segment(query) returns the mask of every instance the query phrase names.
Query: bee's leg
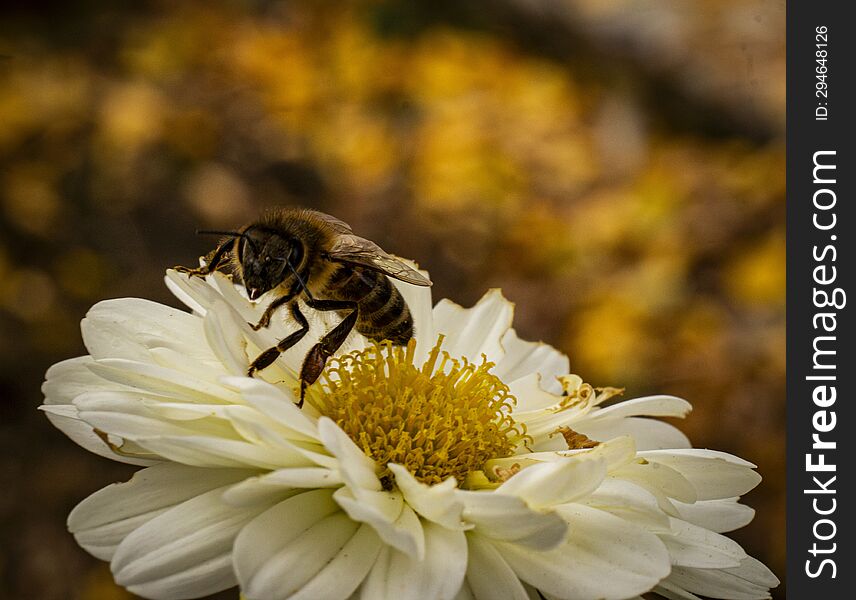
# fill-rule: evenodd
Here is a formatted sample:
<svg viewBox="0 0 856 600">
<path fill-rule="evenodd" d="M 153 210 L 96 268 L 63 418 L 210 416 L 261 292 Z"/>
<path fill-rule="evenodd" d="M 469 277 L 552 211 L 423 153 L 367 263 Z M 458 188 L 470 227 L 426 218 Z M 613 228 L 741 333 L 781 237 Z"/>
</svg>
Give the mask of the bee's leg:
<svg viewBox="0 0 856 600">
<path fill-rule="evenodd" d="M 308 299 L 307 304 L 313 309 L 321 311 L 327 311 L 352 310 L 349 314 L 332 330 L 325 335 L 316 345 L 311 348 L 304 359 L 300 375 L 301 385 L 299 406 L 302 406 L 306 388 L 314 383 L 320 376 L 328 359 L 340 348 L 356 324 L 358 316 L 358 307 L 356 302 L 350 301 Z"/>
<path fill-rule="evenodd" d="M 279 307 L 292 301 L 297 294 L 300 288 L 295 287 L 286 294 L 272 301 L 267 307 L 259 320 L 257 324 L 249 323 L 253 330 L 257 331 L 264 327 L 268 327 L 273 314 Z M 293 308 L 292 310 L 292 315 L 294 315 Z"/>
<path fill-rule="evenodd" d="M 275 346 L 266 350 L 259 355 L 250 365 L 247 372 L 248 376 L 252 377 L 254 373 L 267 367 L 275 361 L 281 353 L 285 352 L 299 342 L 306 334 L 309 330 L 308 321 L 299 308 L 297 301 L 288 306 L 292 316 L 300 325 L 300 329 L 292 333 L 282 340 Z"/>
<path fill-rule="evenodd" d="M 224 241 L 207 257 L 205 265 L 197 268 L 192 268 L 180 265 L 173 267 L 175 271 L 188 274 L 190 276 L 196 276 L 203 277 L 218 269 L 234 240 L 229 239 Z"/>
</svg>

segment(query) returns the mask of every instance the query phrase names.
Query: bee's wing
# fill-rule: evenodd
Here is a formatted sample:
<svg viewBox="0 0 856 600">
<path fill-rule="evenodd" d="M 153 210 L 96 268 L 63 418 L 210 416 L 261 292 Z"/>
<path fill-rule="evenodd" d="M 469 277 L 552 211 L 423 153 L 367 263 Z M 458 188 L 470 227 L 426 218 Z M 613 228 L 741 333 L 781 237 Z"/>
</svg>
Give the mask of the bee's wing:
<svg viewBox="0 0 856 600">
<path fill-rule="evenodd" d="M 322 221 L 337 233 L 344 234 L 352 234 L 352 229 L 347 223 L 333 216 L 316 210 L 306 209 L 305 212 L 309 213 Z"/>
<path fill-rule="evenodd" d="M 331 260 L 353 264 L 368 268 L 405 282 L 421 286 L 429 286 L 433 283 L 420 273 L 388 254 L 373 242 L 364 238 L 350 234 L 339 235 L 327 254 Z"/>
</svg>

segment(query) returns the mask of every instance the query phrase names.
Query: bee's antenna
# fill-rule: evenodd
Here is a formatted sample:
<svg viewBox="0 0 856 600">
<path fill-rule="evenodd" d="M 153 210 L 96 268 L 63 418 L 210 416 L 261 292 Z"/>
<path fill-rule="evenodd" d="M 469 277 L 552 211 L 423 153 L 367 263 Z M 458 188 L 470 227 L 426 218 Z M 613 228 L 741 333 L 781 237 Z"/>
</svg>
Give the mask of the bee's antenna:
<svg viewBox="0 0 856 600">
<path fill-rule="evenodd" d="M 289 254 L 288 257 L 275 259 L 284 262 L 294 275 L 303 290 L 311 300 L 312 296 L 305 283 L 299 274 L 289 260 L 292 250 L 289 250 Z"/>
<path fill-rule="evenodd" d="M 244 232 L 229 231 L 221 230 L 196 230 L 196 235 L 223 235 L 244 238 L 250 245 L 254 252 L 258 253 L 258 248 L 255 243 L 250 237 L 249 235 Z"/>
</svg>

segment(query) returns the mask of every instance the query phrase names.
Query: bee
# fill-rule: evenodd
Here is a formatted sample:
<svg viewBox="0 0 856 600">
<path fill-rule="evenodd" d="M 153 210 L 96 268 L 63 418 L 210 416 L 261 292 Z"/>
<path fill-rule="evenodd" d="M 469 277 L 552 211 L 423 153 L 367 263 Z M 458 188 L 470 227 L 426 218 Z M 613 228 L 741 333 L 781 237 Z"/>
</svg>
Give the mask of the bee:
<svg viewBox="0 0 856 600">
<path fill-rule="evenodd" d="M 337 218 L 315 210 L 290 208 L 270 211 L 257 220 L 234 231 L 199 231 L 226 236 L 198 268 L 178 266 L 174 270 L 193 276 L 204 276 L 218 270 L 231 269 L 243 282 L 250 300 L 255 301 L 269 292 L 275 295 L 257 323 L 251 325 L 254 331 L 268 326 L 275 312 L 285 306 L 300 328 L 260 354 L 249 365 L 246 375 L 251 376 L 270 365 L 284 352 L 299 342 L 309 332 L 309 324 L 299 305 L 298 299 L 316 311 L 334 311 L 343 319 L 313 346 L 304 358 L 300 372 L 300 400 L 297 406 L 302 406 L 306 389 L 319 378 L 328 359 L 339 349 L 353 329 L 370 339 L 378 341 L 388 340 L 397 345 L 405 345 L 414 335 L 413 318 L 403 297 L 389 279 L 393 278 L 417 286 L 429 286 L 433 283 L 417 271 L 388 254 L 373 242 L 354 234 L 350 226 Z"/>
</svg>

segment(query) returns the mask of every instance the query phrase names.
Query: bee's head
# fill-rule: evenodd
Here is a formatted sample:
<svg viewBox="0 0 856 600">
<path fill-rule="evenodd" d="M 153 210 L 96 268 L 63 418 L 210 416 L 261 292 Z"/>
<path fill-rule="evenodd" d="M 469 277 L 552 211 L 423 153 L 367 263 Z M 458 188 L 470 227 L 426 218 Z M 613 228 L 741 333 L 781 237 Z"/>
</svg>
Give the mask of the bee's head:
<svg viewBox="0 0 856 600">
<path fill-rule="evenodd" d="M 236 256 L 245 286 L 250 299 L 254 300 L 278 286 L 293 274 L 293 270 L 299 262 L 300 245 L 276 232 L 258 228 L 248 228 L 236 240 Z"/>
</svg>

